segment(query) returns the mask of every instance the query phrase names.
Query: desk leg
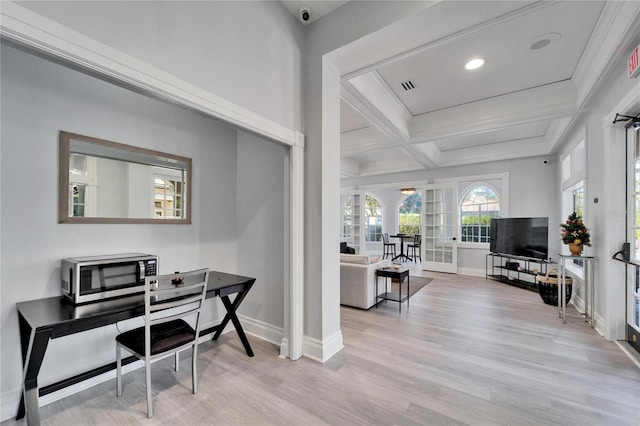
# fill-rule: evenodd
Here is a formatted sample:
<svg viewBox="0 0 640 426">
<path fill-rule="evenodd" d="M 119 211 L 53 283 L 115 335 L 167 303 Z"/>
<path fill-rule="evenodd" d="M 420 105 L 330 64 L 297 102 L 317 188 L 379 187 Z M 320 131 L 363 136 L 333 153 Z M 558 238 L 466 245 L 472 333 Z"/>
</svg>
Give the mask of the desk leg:
<svg viewBox="0 0 640 426">
<path fill-rule="evenodd" d="M 248 292 L 248 289 L 237 294 L 232 304 L 228 296 L 222 296 L 221 299 L 227 312 L 217 331 L 215 333 L 212 340 L 217 340 L 228 323 L 231 320 L 241 341 L 248 356 L 253 358 L 254 354 L 245 334 L 243 329 L 235 312 L 242 301 Z"/>
<path fill-rule="evenodd" d="M 39 391 L 37 379 L 48 344 L 51 334 L 50 330 L 35 331 L 21 315 L 19 315 L 20 334 L 23 366 L 23 378 L 22 393 L 16 416 L 16 419 L 20 419 L 27 415 L 27 423 L 32 426 L 40 424 L 39 411 Z"/>
</svg>

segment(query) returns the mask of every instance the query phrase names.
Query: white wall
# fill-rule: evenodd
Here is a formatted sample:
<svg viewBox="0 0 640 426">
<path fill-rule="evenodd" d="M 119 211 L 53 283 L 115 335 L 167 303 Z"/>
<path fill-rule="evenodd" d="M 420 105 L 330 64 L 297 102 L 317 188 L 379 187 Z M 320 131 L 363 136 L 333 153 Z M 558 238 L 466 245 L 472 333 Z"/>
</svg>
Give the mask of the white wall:
<svg viewBox="0 0 640 426">
<path fill-rule="evenodd" d="M 112 47 L 258 114 L 294 130 L 300 130 L 302 117 L 302 77 L 301 66 L 304 47 L 304 28 L 279 1 L 121 1 L 117 2 L 107 1 L 70 2 L 66 1 L 21 1 L 20 5 Z"/>
<path fill-rule="evenodd" d="M 59 264 L 61 257 L 138 251 L 159 254 L 161 273 L 206 266 L 223 271 L 235 272 L 238 267 L 236 221 L 237 139 L 236 130 L 195 113 L 147 98 L 25 53 L 3 44 L 1 51 L 1 123 L 1 180 L 2 184 L 1 241 L 2 252 L 1 289 L 1 378 L 2 420 L 15 414 L 21 379 L 21 367 L 16 302 L 60 295 Z M 65 130 L 193 158 L 193 225 L 79 225 L 57 224 L 58 131 Z M 115 325 L 51 342 L 40 375 L 40 383 L 44 385 L 86 369 L 113 361 Z M 218 301 L 210 300 L 204 314 L 204 324 L 218 321 L 222 314 Z M 133 320 L 119 326 L 121 331 L 138 322 Z"/>
</svg>

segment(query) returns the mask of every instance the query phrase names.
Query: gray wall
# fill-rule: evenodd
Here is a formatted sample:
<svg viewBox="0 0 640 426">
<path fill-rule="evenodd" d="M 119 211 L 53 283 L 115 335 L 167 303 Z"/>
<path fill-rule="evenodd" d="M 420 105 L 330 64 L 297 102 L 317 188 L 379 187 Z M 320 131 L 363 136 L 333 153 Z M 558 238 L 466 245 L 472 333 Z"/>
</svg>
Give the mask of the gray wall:
<svg viewBox="0 0 640 426">
<path fill-rule="evenodd" d="M 280 328 L 284 327 L 284 296 L 286 279 L 284 266 L 289 257 L 288 243 L 285 239 L 285 230 L 289 227 L 285 200 L 289 199 L 288 182 L 288 156 L 287 148 L 265 140 L 255 135 L 240 131 L 238 135 L 237 205 L 238 273 L 256 278 L 258 284 L 253 287 L 249 298 L 241 305 L 239 312 Z"/>
<path fill-rule="evenodd" d="M 28 1 L 21 1 L 20 5 L 172 75 L 291 129 L 300 130 L 302 117 L 302 57 L 304 50 L 304 28 L 280 2 L 274 1 Z"/>
<path fill-rule="evenodd" d="M 161 273 L 207 266 L 217 270 L 250 274 L 260 278 L 255 288 L 246 298 L 244 312 L 259 321 L 282 328 L 283 273 L 284 149 L 267 141 L 242 137 L 239 144 L 237 131 L 217 121 L 178 107 L 159 102 L 69 69 L 3 44 L 1 51 L 1 190 L 2 194 L 1 215 L 1 374 L 2 420 L 14 415 L 21 384 L 21 367 L 16 302 L 60 295 L 59 262 L 64 257 L 137 251 L 159 254 Z M 63 130 L 193 158 L 192 225 L 73 225 L 57 223 L 58 161 L 58 132 Z M 113 360 L 116 326 L 110 326 L 51 342 L 40 375 L 40 383 L 47 384 Z M 203 314 L 204 324 L 217 323 L 224 313 L 219 300 L 209 300 Z M 264 251 L 267 246 L 273 263 L 259 262 L 249 268 L 246 264 L 266 256 Z M 140 324 L 138 318 L 119 324 L 120 332 Z M 248 202 L 246 196 L 271 191 L 272 196 Z M 253 145 L 260 145 L 257 157 L 250 157 Z M 250 237 L 244 234 L 244 223 L 251 227 Z M 253 172 L 245 176 L 240 168 L 251 168 Z M 258 175 L 261 168 L 269 171 L 264 178 Z M 249 218 L 245 213 L 261 213 Z M 238 258 L 242 251 L 250 256 Z M 237 196 L 240 188 L 246 197 Z"/>
</svg>

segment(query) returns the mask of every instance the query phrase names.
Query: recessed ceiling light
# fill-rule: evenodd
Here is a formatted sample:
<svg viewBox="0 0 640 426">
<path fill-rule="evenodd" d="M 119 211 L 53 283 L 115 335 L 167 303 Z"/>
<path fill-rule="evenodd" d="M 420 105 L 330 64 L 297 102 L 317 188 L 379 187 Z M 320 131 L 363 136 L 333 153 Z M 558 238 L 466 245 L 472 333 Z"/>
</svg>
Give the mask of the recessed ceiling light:
<svg viewBox="0 0 640 426">
<path fill-rule="evenodd" d="M 535 38 L 530 45 L 530 50 L 538 50 L 544 48 L 553 43 L 557 41 L 561 38 L 561 34 L 556 32 L 552 32 L 554 33 L 549 33 L 541 35 Z"/>
<path fill-rule="evenodd" d="M 479 68 L 483 66 L 485 62 L 484 59 L 480 58 L 475 58 L 468 61 L 465 65 L 465 69 L 470 70 L 474 70 Z"/>
</svg>

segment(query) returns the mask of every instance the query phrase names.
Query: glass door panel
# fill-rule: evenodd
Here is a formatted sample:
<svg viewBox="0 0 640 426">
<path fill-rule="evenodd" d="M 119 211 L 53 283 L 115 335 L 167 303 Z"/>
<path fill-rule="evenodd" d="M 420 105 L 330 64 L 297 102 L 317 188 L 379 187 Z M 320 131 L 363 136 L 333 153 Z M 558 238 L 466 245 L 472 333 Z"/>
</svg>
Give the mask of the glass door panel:
<svg viewBox="0 0 640 426">
<path fill-rule="evenodd" d="M 455 183 L 428 185 L 423 195 L 423 240 L 422 244 L 424 261 L 422 265 L 424 270 L 428 270 L 453 273 L 457 273 L 457 226 L 457 188 Z"/>
</svg>

